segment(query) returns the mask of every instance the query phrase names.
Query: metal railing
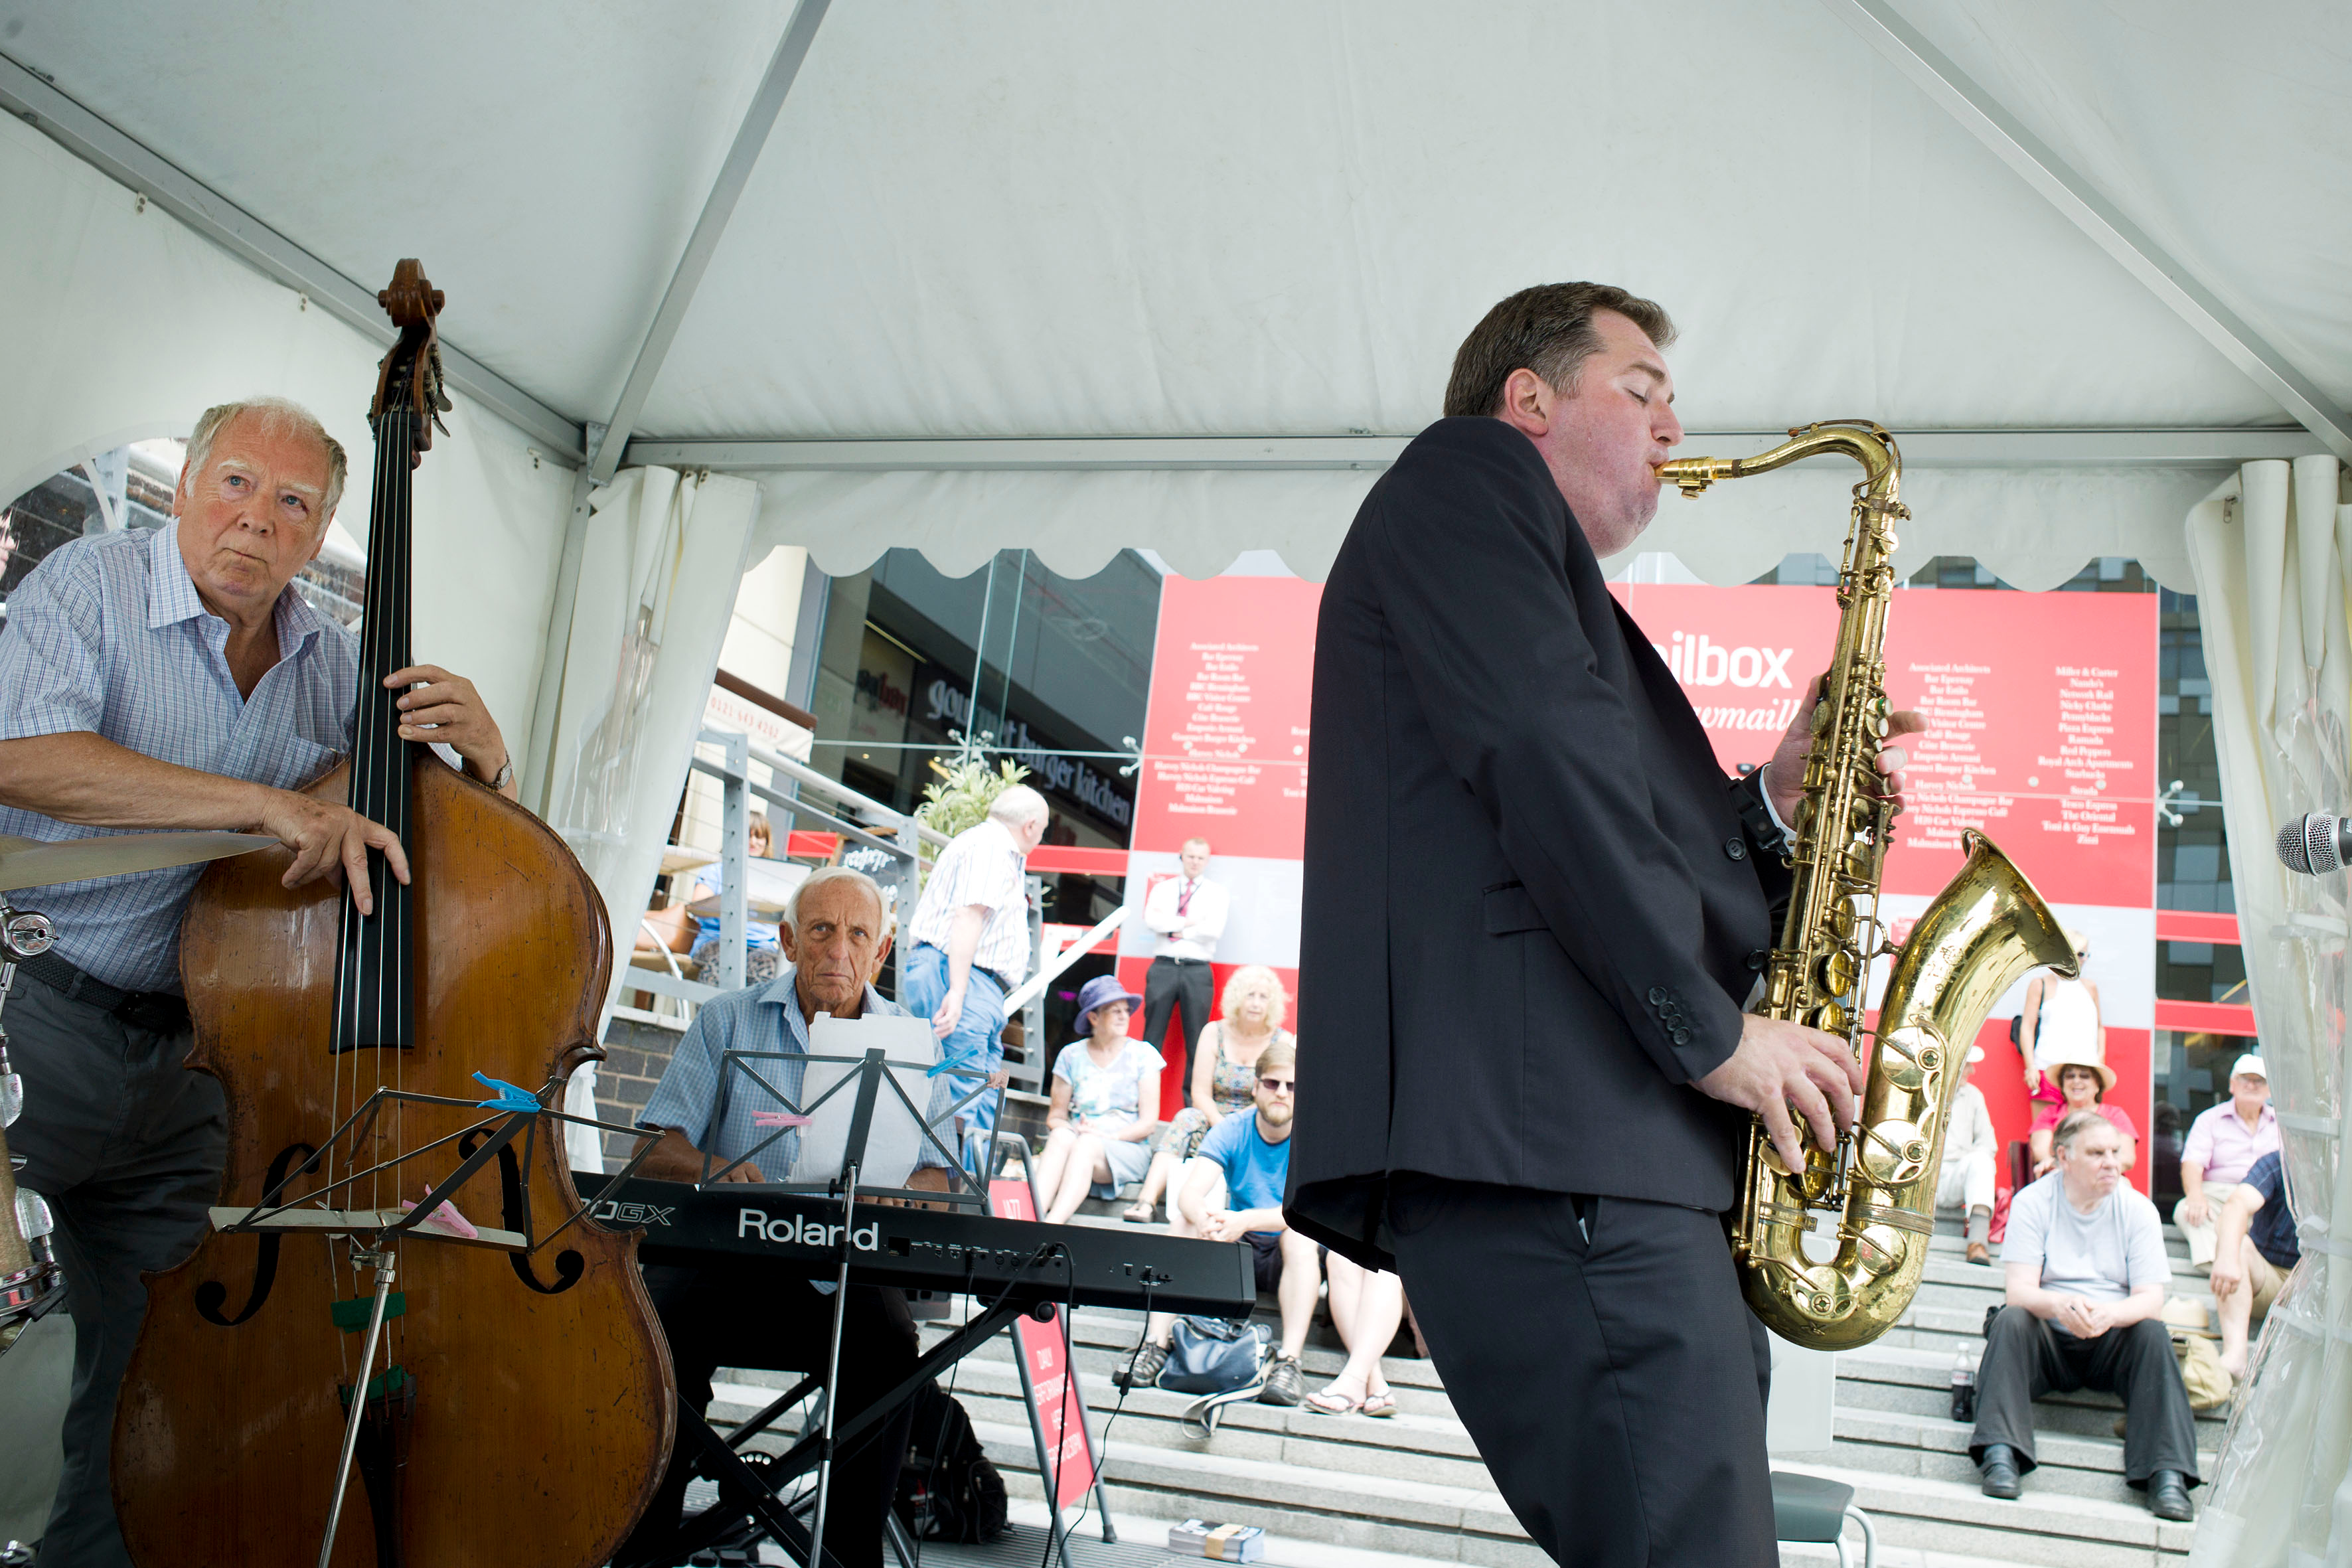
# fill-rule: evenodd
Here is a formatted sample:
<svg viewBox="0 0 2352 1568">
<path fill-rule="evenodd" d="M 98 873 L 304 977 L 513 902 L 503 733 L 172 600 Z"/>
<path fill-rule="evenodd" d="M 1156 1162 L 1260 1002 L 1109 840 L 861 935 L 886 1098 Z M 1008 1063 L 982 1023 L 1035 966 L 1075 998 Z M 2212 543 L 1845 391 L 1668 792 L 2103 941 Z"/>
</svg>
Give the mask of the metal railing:
<svg viewBox="0 0 2352 1568">
<path fill-rule="evenodd" d="M 720 792 L 719 930 L 714 976 L 708 983 L 661 970 L 628 968 L 616 979 L 616 992 L 640 991 L 698 1005 L 745 984 L 751 802 L 756 798 L 804 829 L 833 833 L 844 840 L 840 862 L 867 873 L 885 889 L 901 940 L 919 894 L 926 866 L 950 840 L 916 818 L 863 795 L 798 761 L 757 745 L 742 733 L 707 730 L 700 731 L 691 769 L 716 780 Z M 1026 878 L 1032 978 L 1010 999 L 1023 1021 L 1023 1047 L 1006 1057 L 1013 1089 L 1042 1096 L 1051 1062 L 1045 1047 L 1045 987 L 1126 919 L 1124 904 L 1083 941 L 1045 963 L 1040 878 Z M 681 1028 L 684 1021 L 626 1007 L 614 1007 L 615 1016 Z M 772 782 L 761 784 L 751 777 L 752 763 L 771 770 Z M 788 843 L 786 827 L 772 828 L 772 844 L 780 850 Z M 719 750 L 716 758 L 703 754 L 706 745 Z"/>
</svg>

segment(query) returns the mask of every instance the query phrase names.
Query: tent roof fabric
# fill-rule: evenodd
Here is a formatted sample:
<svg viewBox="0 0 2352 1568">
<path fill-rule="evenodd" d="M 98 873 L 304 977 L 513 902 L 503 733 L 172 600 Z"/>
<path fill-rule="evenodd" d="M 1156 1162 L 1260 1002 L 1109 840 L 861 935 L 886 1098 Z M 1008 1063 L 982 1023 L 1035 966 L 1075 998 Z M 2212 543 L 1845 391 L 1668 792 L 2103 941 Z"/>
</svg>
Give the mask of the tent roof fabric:
<svg viewBox="0 0 2352 1568">
<path fill-rule="evenodd" d="M 638 421 L 654 437 L 843 438 L 1411 434 L 1434 416 L 1454 345 L 1493 300 L 1532 281 L 1585 276 L 1625 283 L 1674 311 L 1679 410 L 1693 429 L 1756 430 L 1859 413 L 1901 430 L 2277 426 L 2281 408 L 1815 0 L 1690 0 L 1638 7 L 1508 0 L 1451 9 L 1360 0 L 1284 6 L 843 3 L 829 13 Z M 789 11 L 765 3 L 646 12 L 614 2 L 407 8 L 398 27 L 356 9 L 91 0 L 10 16 L 0 50 L 353 278 L 374 281 L 413 254 L 449 294 L 448 340 L 573 420 L 604 419 Z M 1903 14 L 2340 402 L 2352 399 L 2352 305 L 2327 259 L 2352 251 L 2352 99 L 2339 90 L 2347 31 L 2340 6 L 2276 0 L 2218 15 L 2184 0 L 2119 8 L 2006 0 L 1901 0 Z M 777 475 L 765 478 L 761 538 L 808 543 L 836 571 L 918 542 L 949 571 L 1026 545 L 1062 570 L 1139 543 L 1196 573 L 1256 544 L 1318 574 L 1371 475 Z M 2024 468 L 1921 475 L 1916 553 L 1974 553 L 2021 583 L 2061 580 L 2090 554 L 2137 553 L 2181 584 L 2180 519 L 2214 472 Z M 1837 550 L 1848 477 L 1830 472 L 1690 521 L 1668 500 L 1655 538 L 1712 579 L 1767 569 L 1787 549 Z"/>
</svg>

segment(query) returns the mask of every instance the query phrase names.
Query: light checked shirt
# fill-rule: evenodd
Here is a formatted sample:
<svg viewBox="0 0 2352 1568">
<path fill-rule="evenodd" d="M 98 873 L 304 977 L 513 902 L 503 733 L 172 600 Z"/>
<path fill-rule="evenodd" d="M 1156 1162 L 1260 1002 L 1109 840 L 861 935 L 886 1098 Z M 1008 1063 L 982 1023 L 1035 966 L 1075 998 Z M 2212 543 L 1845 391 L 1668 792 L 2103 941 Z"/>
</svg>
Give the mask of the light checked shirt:
<svg viewBox="0 0 2352 1568">
<path fill-rule="evenodd" d="M 972 959 L 973 966 L 995 973 L 1009 986 L 1017 985 L 1027 971 L 1030 948 L 1024 856 L 1011 831 L 991 818 L 958 835 L 940 854 L 921 893 L 907 931 L 908 942 L 947 949 L 955 917 L 965 906 L 982 905 L 990 910 Z"/>
<path fill-rule="evenodd" d="M 159 529 L 118 531 L 69 542 L 50 554 L 14 592 L 0 642 L 0 741 L 85 731 L 165 763 L 281 789 L 315 782 L 352 749 L 358 664 L 356 639 L 288 586 L 273 607 L 280 656 L 247 697 L 240 694 L 225 657 L 229 623 L 205 609 L 178 550 L 176 522 Z M 129 991 L 181 991 L 177 960 L 183 911 L 204 865 L 43 887 L 26 900 L 56 921 L 58 953 L 101 982 Z M 68 824 L 28 811 L 0 805 L 0 834 L 53 842 L 121 831 Z"/>
<path fill-rule="evenodd" d="M 1223 884 L 1205 878 L 1187 879 L 1180 872 L 1155 884 L 1145 898 L 1144 922 L 1155 934 L 1153 956 L 1211 962 L 1227 920 L 1230 896 Z M 1193 928 L 1190 935 L 1176 935 L 1188 925 Z"/>
<path fill-rule="evenodd" d="M 727 1051 L 809 1053 L 810 1034 L 794 985 L 795 968 L 787 967 L 767 984 L 726 994 L 699 1007 L 638 1121 L 639 1127 L 674 1129 L 714 1159 L 713 1169 L 750 1154 L 766 1180 L 786 1181 L 798 1151 L 799 1131 L 761 1125 L 759 1112 L 782 1112 L 783 1105 L 755 1084 L 740 1080 L 750 1071 L 797 1105 L 807 1067 L 803 1061 L 741 1060 L 721 1080 L 722 1058 Z M 903 1016 L 906 1010 L 867 985 L 862 1005 L 866 1015 Z M 926 1144 L 917 1163 L 932 1167 L 943 1163 Z"/>
<path fill-rule="evenodd" d="M 2183 1143 L 2182 1163 L 2200 1167 L 2205 1183 L 2234 1184 L 2242 1180 L 2258 1159 L 2283 1147 L 2275 1111 L 2266 1101 L 2254 1129 L 2249 1130 L 2236 1113 L 2232 1100 L 2225 1099 L 2196 1117 Z"/>
</svg>

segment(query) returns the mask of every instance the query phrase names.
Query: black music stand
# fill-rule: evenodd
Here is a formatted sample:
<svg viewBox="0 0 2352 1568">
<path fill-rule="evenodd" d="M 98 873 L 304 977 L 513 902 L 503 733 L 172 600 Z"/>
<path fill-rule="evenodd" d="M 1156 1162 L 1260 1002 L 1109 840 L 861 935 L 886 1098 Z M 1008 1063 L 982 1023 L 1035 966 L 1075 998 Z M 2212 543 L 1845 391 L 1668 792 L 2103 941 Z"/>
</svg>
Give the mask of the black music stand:
<svg viewBox="0 0 2352 1568">
<path fill-rule="evenodd" d="M 940 1203 L 986 1211 L 986 1191 L 940 1137 L 940 1126 L 988 1091 L 984 1084 L 928 1120 L 908 1098 L 891 1069 L 908 1069 L 877 1047 L 854 1058 L 798 1052 L 723 1052 L 718 1103 L 722 1110 L 738 1076 L 785 1117 L 806 1120 L 842 1093 L 854 1095 L 842 1170 L 827 1183 L 763 1183 L 746 1190 L 826 1195 L 842 1203 L 843 1222 L 824 1373 L 810 1374 L 726 1437 L 720 1437 L 698 1411 L 679 1410 L 678 1419 L 703 1455 L 698 1468 L 722 1486 L 721 1501 L 682 1521 L 677 1531 L 633 1563 L 616 1563 L 614 1568 L 656 1568 L 707 1548 L 736 1526 L 748 1510 L 756 1524 L 807 1568 L 841 1568 L 821 1547 L 834 1462 L 840 1453 L 867 1436 L 924 1383 L 986 1342 L 1024 1310 L 1001 1301 L 931 1348 L 900 1383 L 865 1408 L 845 1416 L 835 1398 L 855 1242 L 855 1204 L 861 1197 Z M 875 1119 L 886 1089 L 920 1128 L 924 1143 L 944 1162 L 951 1187 L 944 1193 L 902 1186 L 861 1189 L 859 1179 Z M 819 1431 L 804 1433 L 783 1455 L 755 1469 L 740 1454 L 744 1446 L 819 1387 L 826 1391 Z M 765 1061 L 840 1065 L 855 1068 L 804 1106 L 769 1081 L 751 1064 Z M 721 1163 L 704 1155 L 702 1185 L 740 1168 L 804 1122 L 782 1125 L 736 1160 Z M 782 1488 L 813 1468 L 818 1472 L 812 1517 L 804 1526 L 781 1495 Z M 1042 1321 L 1055 1310 L 1048 1301 L 1037 1307 Z M 743 1496 L 731 1504 L 725 1494 L 730 1487 Z"/>
<path fill-rule="evenodd" d="M 532 1225 L 528 1181 L 518 1183 L 500 1211 L 505 1227 L 478 1227 L 469 1235 L 452 1229 L 436 1217 L 442 1205 L 494 1160 L 511 1167 L 518 1138 L 522 1143 L 521 1169 L 530 1168 L 541 1122 L 572 1123 L 635 1138 L 638 1146 L 614 1180 L 631 1177 L 656 1142 L 660 1133 L 559 1110 L 569 1072 L 559 1067 L 537 1093 L 475 1073 L 495 1098 L 480 1101 L 383 1088 L 368 1096 L 300 1164 L 274 1180 L 253 1206 L 215 1205 L 209 1212 L 212 1225 L 223 1234 L 257 1234 L 268 1238 L 291 1235 L 351 1237 L 355 1260 L 374 1271 L 374 1288 L 321 1551 L 321 1562 L 331 1552 L 362 1427 L 372 1403 L 366 1392 L 382 1336 L 398 1260 L 388 1243 L 410 1237 L 530 1256 L 588 1214 L 591 1204 L 583 1199 L 543 1237 Z M 412 1104 L 492 1112 L 448 1134 L 299 1193 L 289 1193 L 298 1179 L 333 1168 L 332 1156 L 348 1142 L 354 1149 L 385 1107 Z M 354 1208 L 360 1183 L 393 1172 L 452 1143 L 459 1148 L 459 1165 L 411 1207 Z M 331 1206 L 339 1192 L 345 1206 Z"/>
</svg>

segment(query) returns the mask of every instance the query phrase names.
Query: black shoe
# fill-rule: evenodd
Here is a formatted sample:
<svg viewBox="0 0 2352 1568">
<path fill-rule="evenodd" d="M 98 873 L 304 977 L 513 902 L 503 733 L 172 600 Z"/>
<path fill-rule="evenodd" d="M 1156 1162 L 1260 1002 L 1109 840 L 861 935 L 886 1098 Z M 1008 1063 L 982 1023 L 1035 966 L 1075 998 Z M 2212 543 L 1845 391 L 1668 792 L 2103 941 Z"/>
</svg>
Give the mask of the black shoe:
<svg viewBox="0 0 2352 1568">
<path fill-rule="evenodd" d="M 1981 1489 L 1986 1496 L 2006 1500 L 2016 1500 L 2021 1495 L 2021 1479 L 2015 1451 L 2005 1444 L 1988 1445 L 1979 1462 L 1982 1478 Z"/>
<path fill-rule="evenodd" d="M 1114 1371 L 1112 1380 L 1115 1385 L 1123 1389 L 1154 1386 L 1169 1355 L 1168 1348 L 1158 1344 L 1147 1342 L 1139 1349 L 1129 1363 Z"/>
<path fill-rule="evenodd" d="M 2150 1476 L 2147 1489 L 2147 1502 L 2151 1512 L 2158 1519 L 2178 1521 L 2189 1521 L 2194 1520 L 2194 1511 L 2183 1473 L 2168 1469 L 2156 1471 Z"/>
</svg>

